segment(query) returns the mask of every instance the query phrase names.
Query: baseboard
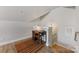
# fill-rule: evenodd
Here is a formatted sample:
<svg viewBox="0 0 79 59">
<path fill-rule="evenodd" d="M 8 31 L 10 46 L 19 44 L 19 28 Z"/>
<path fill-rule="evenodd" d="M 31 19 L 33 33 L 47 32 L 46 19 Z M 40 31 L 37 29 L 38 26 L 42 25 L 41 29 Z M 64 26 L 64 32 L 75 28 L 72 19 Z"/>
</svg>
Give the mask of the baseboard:
<svg viewBox="0 0 79 59">
<path fill-rule="evenodd" d="M 71 46 L 68 46 L 68 44 L 58 43 L 57 44 L 65 48 L 69 49 L 73 51 L 75 50 L 75 48 Z M 67 46 L 66 47 L 66 45 L 67 45 Z"/>
<path fill-rule="evenodd" d="M 5 42 L 1 43 L 0 42 L 0 46 L 8 44 L 13 43 L 20 40 L 24 40 L 24 39 L 32 37 L 33 36 L 29 35 L 28 36 L 17 39 Z"/>
</svg>

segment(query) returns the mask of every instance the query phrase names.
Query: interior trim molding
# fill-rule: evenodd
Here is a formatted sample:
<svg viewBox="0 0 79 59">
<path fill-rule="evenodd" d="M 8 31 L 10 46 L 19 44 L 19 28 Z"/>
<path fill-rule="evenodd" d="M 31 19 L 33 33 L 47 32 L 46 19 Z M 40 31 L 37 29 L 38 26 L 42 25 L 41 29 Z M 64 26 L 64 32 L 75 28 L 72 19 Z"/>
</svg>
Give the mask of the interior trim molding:
<svg viewBox="0 0 79 59">
<path fill-rule="evenodd" d="M 13 43 L 20 40 L 25 40 L 27 38 L 33 37 L 31 35 L 27 35 L 26 37 L 19 38 L 15 40 L 8 41 L 6 42 L 0 43 L 0 46 L 8 44 Z"/>
<path fill-rule="evenodd" d="M 75 48 L 72 46 L 70 46 L 67 44 L 57 42 L 57 44 L 65 48 L 69 49 L 73 51 L 75 51 Z M 67 45 L 67 46 L 66 47 L 66 45 Z"/>
</svg>

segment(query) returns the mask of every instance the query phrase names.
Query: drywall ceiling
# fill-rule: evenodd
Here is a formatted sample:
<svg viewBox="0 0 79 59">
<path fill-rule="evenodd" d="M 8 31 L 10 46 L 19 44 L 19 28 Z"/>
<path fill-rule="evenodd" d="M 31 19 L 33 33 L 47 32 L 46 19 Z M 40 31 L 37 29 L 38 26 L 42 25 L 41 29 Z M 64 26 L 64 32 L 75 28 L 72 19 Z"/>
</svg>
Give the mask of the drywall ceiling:
<svg viewBox="0 0 79 59">
<path fill-rule="evenodd" d="M 40 7 L 36 6 L 29 6 L 31 7 L 27 6 L 1 6 L 0 9 L 0 21 L 27 21 L 32 20 L 36 18 L 44 13 L 49 10 L 52 9 L 56 8 L 56 6 L 38 6 Z"/>
</svg>

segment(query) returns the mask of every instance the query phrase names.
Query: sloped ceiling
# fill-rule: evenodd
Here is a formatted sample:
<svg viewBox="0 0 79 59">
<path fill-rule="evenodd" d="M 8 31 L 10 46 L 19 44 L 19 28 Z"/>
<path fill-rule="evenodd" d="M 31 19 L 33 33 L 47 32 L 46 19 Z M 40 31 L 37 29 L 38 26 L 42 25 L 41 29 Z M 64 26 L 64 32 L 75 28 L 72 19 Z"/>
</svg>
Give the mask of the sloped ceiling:
<svg viewBox="0 0 79 59">
<path fill-rule="evenodd" d="M 33 7 L 35 6 L 29 6 L 31 7 L 27 6 L 0 6 L 0 45 L 2 42 L 2 44 L 6 42 L 14 41 L 25 37 L 25 38 L 29 36 L 31 37 L 31 33 L 33 25 L 30 21 L 33 20 L 46 12 L 52 8 L 53 9 L 56 7 L 48 6 L 42 6 L 44 7 L 40 6 L 39 7 L 37 6 Z"/>
<path fill-rule="evenodd" d="M 49 10 L 52 9 L 56 8 L 56 6 L 38 6 L 40 7 L 36 6 L 1 6 L 0 9 L 0 21 L 27 21 L 32 20 L 38 17 Z"/>
</svg>

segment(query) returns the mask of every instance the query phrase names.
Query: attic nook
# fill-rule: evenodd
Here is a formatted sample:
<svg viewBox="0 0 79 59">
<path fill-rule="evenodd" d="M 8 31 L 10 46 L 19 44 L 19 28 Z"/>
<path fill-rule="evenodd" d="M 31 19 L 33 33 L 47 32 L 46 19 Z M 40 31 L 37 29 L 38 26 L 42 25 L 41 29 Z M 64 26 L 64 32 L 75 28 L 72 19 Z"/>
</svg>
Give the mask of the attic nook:
<svg viewBox="0 0 79 59">
<path fill-rule="evenodd" d="M 16 53 L 14 52 L 21 53 L 78 53 L 79 51 L 79 34 L 78 36 L 79 30 L 79 7 L 77 6 L 1 6 L 0 9 L 0 52 L 11 53 L 11 52 Z"/>
</svg>

